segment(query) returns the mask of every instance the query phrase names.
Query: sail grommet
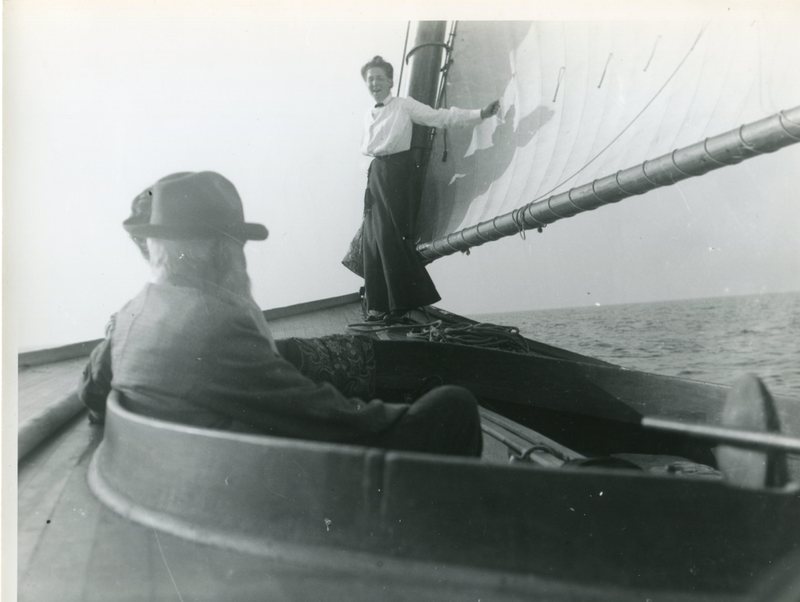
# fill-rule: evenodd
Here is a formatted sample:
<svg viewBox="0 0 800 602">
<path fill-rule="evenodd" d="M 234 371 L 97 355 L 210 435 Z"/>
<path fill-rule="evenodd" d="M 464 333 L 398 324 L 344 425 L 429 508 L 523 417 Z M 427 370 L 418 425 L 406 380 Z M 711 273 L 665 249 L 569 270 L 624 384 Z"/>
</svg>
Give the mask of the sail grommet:
<svg viewBox="0 0 800 602">
<path fill-rule="evenodd" d="M 422 48 L 427 47 L 436 47 L 444 49 L 447 53 L 452 52 L 452 47 L 445 43 L 441 42 L 430 42 L 417 45 L 407 52 L 405 59 L 405 65 L 409 64 L 409 60 L 413 54 Z"/>
</svg>

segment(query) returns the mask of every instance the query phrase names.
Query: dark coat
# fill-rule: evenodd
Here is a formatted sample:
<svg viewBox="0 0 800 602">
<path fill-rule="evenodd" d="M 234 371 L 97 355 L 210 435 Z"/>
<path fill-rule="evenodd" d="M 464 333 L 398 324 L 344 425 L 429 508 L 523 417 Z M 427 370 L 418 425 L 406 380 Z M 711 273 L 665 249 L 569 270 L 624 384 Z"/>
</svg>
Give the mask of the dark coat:
<svg viewBox="0 0 800 602">
<path fill-rule="evenodd" d="M 363 262 L 367 305 L 369 309 L 380 311 L 404 311 L 437 302 L 440 297 L 416 250 L 413 223 L 414 204 L 411 153 L 405 152 L 373 159 L 369 171 L 363 225 Z"/>
<path fill-rule="evenodd" d="M 408 405 L 347 398 L 330 384 L 313 382 L 273 351 L 269 337 L 260 330 L 246 301 L 224 291 L 158 284 L 149 284 L 117 313 L 106 339 L 93 351 L 80 383 L 79 396 L 90 409 L 102 414 L 110 388 L 120 392 L 131 410 L 158 418 L 199 426 L 334 442 L 369 445 L 374 443 L 407 413 Z"/>
</svg>

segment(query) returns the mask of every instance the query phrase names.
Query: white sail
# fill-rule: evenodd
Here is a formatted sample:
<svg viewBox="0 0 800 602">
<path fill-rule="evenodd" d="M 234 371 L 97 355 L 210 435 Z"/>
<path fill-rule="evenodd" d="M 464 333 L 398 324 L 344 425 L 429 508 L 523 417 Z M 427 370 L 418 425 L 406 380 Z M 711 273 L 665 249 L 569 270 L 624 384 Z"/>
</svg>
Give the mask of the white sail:
<svg viewBox="0 0 800 602">
<path fill-rule="evenodd" d="M 501 215 L 536 199 L 565 190 L 793 106 L 800 104 L 800 78 L 790 76 L 800 57 L 800 37 L 796 35 L 797 23 L 790 20 L 731 20 L 707 22 L 458 22 L 443 101 L 450 106 L 478 107 L 499 96 L 502 102 L 501 119 L 485 121 L 473 130 L 452 130 L 435 138 L 421 211 L 419 240 L 427 241 Z"/>
</svg>

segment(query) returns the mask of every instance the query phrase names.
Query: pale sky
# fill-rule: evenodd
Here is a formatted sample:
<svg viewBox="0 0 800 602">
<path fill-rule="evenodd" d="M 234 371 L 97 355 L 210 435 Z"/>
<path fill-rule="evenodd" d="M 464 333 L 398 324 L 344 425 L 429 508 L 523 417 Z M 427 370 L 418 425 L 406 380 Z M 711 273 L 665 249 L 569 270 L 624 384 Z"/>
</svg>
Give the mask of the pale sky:
<svg viewBox="0 0 800 602">
<path fill-rule="evenodd" d="M 233 181 L 242 196 L 247 220 L 267 224 L 271 238 L 246 245 L 256 301 L 267 308 L 354 292 L 362 283 L 339 263 L 360 220 L 367 162 L 359 153 L 362 115 L 371 101 L 358 74 L 362 63 L 379 53 L 399 67 L 407 23 L 397 8 L 381 15 L 354 9 L 337 13 L 329 8 L 303 12 L 265 3 L 168 3 L 11 0 L 4 3 L 4 270 L 5 334 L 15 349 L 33 349 L 101 337 L 107 317 L 138 291 L 148 276 L 146 267 L 121 226 L 134 196 L 157 179 L 174 171 L 216 170 Z M 797 197 L 800 147 L 790 149 L 551 226 L 544 233 L 509 239 L 436 262 L 429 269 L 443 298 L 440 306 L 456 312 L 474 313 L 800 289 L 800 204 Z M 763 198 L 760 182 L 765 176 L 779 182 L 778 194 Z"/>
</svg>

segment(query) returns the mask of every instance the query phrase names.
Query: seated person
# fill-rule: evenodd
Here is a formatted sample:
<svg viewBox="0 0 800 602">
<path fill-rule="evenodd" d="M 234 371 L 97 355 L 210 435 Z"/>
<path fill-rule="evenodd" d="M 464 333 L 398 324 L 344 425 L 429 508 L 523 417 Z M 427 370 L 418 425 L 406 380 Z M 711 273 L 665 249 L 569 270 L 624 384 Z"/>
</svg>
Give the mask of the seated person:
<svg viewBox="0 0 800 602">
<path fill-rule="evenodd" d="M 123 224 L 149 261 L 153 279 L 113 317 L 104 340 L 94 349 L 81 379 L 78 395 L 96 419 L 102 417 L 110 389 L 118 390 L 130 410 L 150 416 L 196 426 L 296 438 L 444 454 L 480 456 L 482 441 L 476 400 L 468 390 L 453 386 L 437 387 L 410 404 L 347 398 L 330 384 L 311 381 L 279 355 L 265 319 L 252 298 L 243 249 L 246 240 L 265 240 L 268 230 L 261 224 L 245 223 L 241 201 L 232 183 L 213 171 L 167 175 L 135 199 L 133 215 Z"/>
</svg>

